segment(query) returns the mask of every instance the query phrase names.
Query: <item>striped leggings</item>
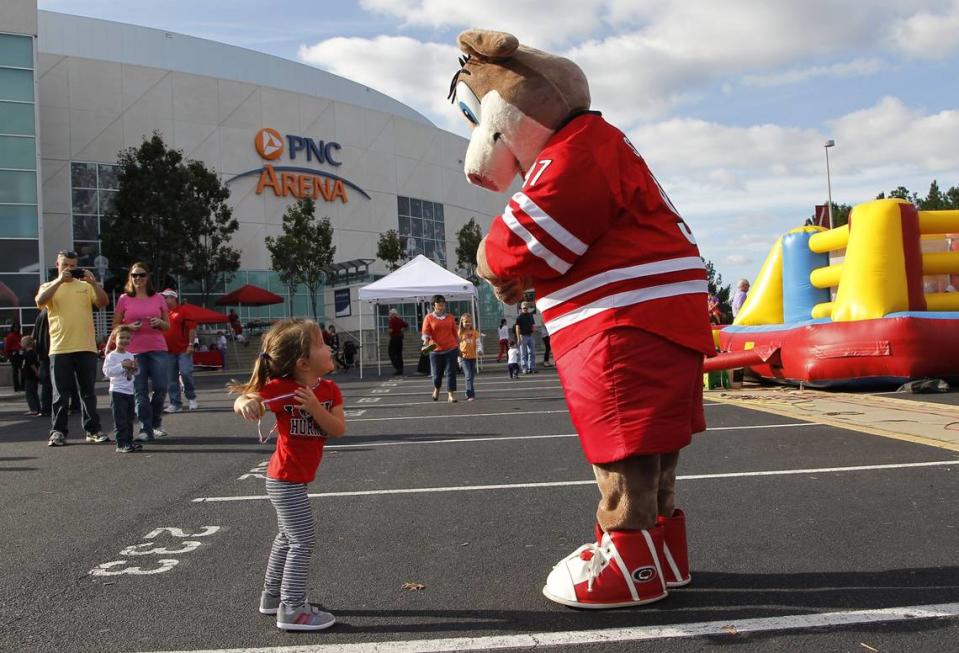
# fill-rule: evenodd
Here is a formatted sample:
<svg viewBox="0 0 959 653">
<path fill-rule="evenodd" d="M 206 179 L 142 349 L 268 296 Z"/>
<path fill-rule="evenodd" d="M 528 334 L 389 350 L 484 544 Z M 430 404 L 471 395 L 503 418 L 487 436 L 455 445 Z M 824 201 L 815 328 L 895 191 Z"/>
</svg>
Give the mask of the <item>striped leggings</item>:
<svg viewBox="0 0 959 653">
<path fill-rule="evenodd" d="M 307 492 L 307 484 L 289 482 L 266 478 L 266 491 L 277 514 L 278 532 L 273 542 L 265 576 L 264 590 L 274 596 L 279 595 L 283 604 L 294 609 L 306 603 L 306 586 L 315 539 L 314 519 Z"/>
</svg>

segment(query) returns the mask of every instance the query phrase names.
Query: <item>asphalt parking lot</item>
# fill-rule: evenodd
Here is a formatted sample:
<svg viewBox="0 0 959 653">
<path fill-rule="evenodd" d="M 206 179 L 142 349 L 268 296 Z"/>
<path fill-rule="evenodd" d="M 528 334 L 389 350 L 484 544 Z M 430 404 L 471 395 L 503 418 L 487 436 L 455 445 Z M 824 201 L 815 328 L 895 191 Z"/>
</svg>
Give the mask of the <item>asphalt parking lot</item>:
<svg viewBox="0 0 959 653">
<path fill-rule="evenodd" d="M 257 442 L 256 425 L 233 417 L 223 386 L 229 375 L 211 373 L 200 378 L 200 410 L 166 417 L 170 436 L 138 454 L 117 455 L 111 445 L 81 444 L 79 417 L 72 417 L 68 447 L 46 447 L 47 421 L 23 416 L 20 404 L 0 404 L 0 452 L 2 577 L 0 651 L 377 651 L 534 650 L 617 651 L 647 647 L 665 651 L 701 651 L 736 645 L 738 651 L 952 651 L 959 635 L 959 455 L 954 451 L 771 414 L 707 399 L 708 430 L 682 453 L 678 504 L 687 511 L 693 584 L 648 607 L 601 612 L 575 611 L 549 602 L 539 593 L 551 565 L 591 537 L 597 491 L 570 424 L 555 373 L 549 369 L 511 382 L 495 364 L 479 377 L 476 402 L 433 403 L 425 377 L 339 378 L 348 410 L 348 436 L 331 443 L 311 493 L 319 531 L 309 596 L 337 615 L 338 625 L 322 633 L 284 634 L 256 610 L 266 557 L 275 531 L 275 513 L 264 495 L 262 474 L 272 447 Z M 103 385 L 100 414 L 110 422 Z"/>
</svg>

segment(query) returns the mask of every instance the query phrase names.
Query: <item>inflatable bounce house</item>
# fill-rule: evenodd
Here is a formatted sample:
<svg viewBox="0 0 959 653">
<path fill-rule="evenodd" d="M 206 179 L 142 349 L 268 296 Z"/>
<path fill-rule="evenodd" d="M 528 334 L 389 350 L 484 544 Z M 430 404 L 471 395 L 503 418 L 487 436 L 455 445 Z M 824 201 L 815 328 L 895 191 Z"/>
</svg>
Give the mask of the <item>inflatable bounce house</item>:
<svg viewBox="0 0 959 653">
<path fill-rule="evenodd" d="M 761 379 L 819 387 L 858 384 L 900 383 L 924 377 L 959 379 L 959 242 L 959 211 L 921 211 L 907 201 L 888 199 L 858 205 L 851 212 L 848 225 L 829 230 L 811 226 L 794 229 L 776 241 L 733 324 L 717 332 L 720 355 L 707 361 L 707 370 L 745 366 Z"/>
</svg>

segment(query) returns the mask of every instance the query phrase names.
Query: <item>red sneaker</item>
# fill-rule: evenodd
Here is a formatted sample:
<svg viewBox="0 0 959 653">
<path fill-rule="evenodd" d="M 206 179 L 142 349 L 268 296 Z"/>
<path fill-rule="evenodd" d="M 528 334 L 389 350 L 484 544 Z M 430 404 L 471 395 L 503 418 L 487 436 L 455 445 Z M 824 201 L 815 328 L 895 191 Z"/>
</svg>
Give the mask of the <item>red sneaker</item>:
<svg viewBox="0 0 959 653">
<path fill-rule="evenodd" d="M 656 551 L 660 545 L 655 542 L 662 539 L 662 528 L 647 530 L 613 531 L 603 534 L 600 544 L 590 543 L 582 546 L 557 564 L 548 577 L 543 593 L 550 600 L 572 607 L 595 609 L 606 609 L 640 605 L 657 601 L 667 596 L 665 581 Z"/>
<path fill-rule="evenodd" d="M 662 547 L 659 551 L 660 565 L 665 575 L 667 587 L 680 587 L 691 583 L 691 576 L 689 571 L 687 541 L 685 523 L 685 516 L 682 510 L 676 509 L 670 519 L 662 516 L 657 516 L 657 528 L 663 531 Z"/>
</svg>

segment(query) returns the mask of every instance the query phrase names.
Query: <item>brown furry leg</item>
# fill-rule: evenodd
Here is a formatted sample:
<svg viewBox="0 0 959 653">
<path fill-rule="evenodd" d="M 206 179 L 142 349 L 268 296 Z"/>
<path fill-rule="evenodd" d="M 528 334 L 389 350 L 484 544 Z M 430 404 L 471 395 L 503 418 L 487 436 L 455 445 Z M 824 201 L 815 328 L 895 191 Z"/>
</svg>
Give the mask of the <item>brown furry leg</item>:
<svg viewBox="0 0 959 653">
<path fill-rule="evenodd" d="M 650 529 L 656 524 L 658 488 L 660 480 L 660 455 L 641 455 L 610 463 L 594 464 L 593 468 L 601 494 L 601 498 L 597 512 L 597 522 L 604 531 Z M 673 466 L 673 477 L 676 472 Z"/>
<path fill-rule="evenodd" d="M 679 451 L 669 454 L 662 454 L 660 457 L 660 470 L 657 503 L 658 501 L 658 514 L 667 517 L 672 517 L 675 507 L 675 495 L 676 473 L 678 463 Z"/>
</svg>

